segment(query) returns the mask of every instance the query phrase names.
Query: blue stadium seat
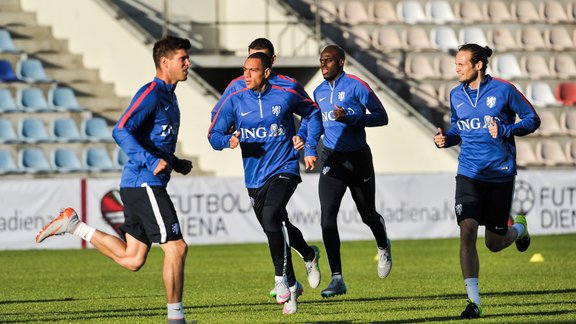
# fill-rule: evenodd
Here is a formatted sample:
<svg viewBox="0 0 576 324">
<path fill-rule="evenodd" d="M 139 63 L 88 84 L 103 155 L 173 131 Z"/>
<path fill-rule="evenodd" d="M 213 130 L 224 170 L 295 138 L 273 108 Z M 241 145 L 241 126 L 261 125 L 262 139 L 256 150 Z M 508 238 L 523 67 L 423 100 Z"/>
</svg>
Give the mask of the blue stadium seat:
<svg viewBox="0 0 576 324">
<path fill-rule="evenodd" d="M 20 49 L 16 48 L 13 42 L 12 38 L 10 34 L 6 29 L 0 28 L 0 53 L 19 53 L 23 52 Z"/>
<path fill-rule="evenodd" d="M 76 123 L 72 118 L 68 117 L 64 117 L 53 120 L 52 124 L 52 133 L 56 141 L 63 142 L 74 142 L 83 141 L 84 139 L 79 130 Z"/>
<path fill-rule="evenodd" d="M 0 81 L 5 82 L 22 82 L 22 81 L 16 74 L 13 68 L 11 63 L 7 60 L 3 59 L 0 59 Z"/>
<path fill-rule="evenodd" d="M 32 87 L 26 87 L 18 90 L 17 95 L 17 99 L 21 107 L 25 110 L 31 112 L 44 112 L 55 111 L 55 109 L 49 105 L 45 97 L 44 92 L 40 88 Z"/>
<path fill-rule="evenodd" d="M 29 117 L 21 120 L 19 130 L 21 139 L 26 142 L 31 143 L 48 142 L 52 140 L 46 129 L 42 120 L 38 118 L 34 117 Z"/>
<path fill-rule="evenodd" d="M 20 141 L 12 124 L 13 123 L 8 120 L 3 118 L 0 118 L 0 143 L 16 143 L 20 142 Z"/>
<path fill-rule="evenodd" d="M 93 117 L 88 119 L 83 120 L 82 125 L 82 132 L 85 138 L 93 142 L 113 142 L 113 138 L 106 122 L 104 118 L 98 117 Z"/>
<path fill-rule="evenodd" d="M 20 111 L 19 107 L 17 106 L 9 89 L 5 88 L 1 88 L 0 91 L 0 113 L 4 113 L 15 112 Z"/>
<path fill-rule="evenodd" d="M 0 174 L 9 174 L 22 173 L 22 172 L 18 167 L 12 155 L 9 150 L 0 148 Z"/>
<path fill-rule="evenodd" d="M 85 170 L 78 156 L 74 150 L 69 148 L 58 148 L 53 151 L 51 155 L 52 159 L 52 164 L 57 172 L 64 173 L 80 172 L 84 172 Z"/>
<path fill-rule="evenodd" d="M 31 58 L 18 61 L 17 68 L 17 74 L 19 78 L 27 82 L 32 83 L 50 83 L 55 81 L 47 76 L 41 61 L 37 59 Z"/>
<path fill-rule="evenodd" d="M 86 108 L 81 106 L 78 102 L 75 95 L 73 89 L 66 87 L 57 87 L 50 90 L 48 94 L 49 101 L 52 106 L 56 109 L 62 111 L 70 111 L 79 112 L 87 110 Z"/>
<path fill-rule="evenodd" d="M 117 171 L 117 169 L 114 165 L 106 149 L 102 147 L 89 147 L 84 150 L 83 156 L 84 164 L 87 170 L 91 172 L 102 172 Z"/>
<path fill-rule="evenodd" d="M 19 161 L 21 169 L 28 173 L 49 173 L 53 171 L 44 153 L 40 148 L 31 147 L 27 147 L 19 150 Z"/>
</svg>

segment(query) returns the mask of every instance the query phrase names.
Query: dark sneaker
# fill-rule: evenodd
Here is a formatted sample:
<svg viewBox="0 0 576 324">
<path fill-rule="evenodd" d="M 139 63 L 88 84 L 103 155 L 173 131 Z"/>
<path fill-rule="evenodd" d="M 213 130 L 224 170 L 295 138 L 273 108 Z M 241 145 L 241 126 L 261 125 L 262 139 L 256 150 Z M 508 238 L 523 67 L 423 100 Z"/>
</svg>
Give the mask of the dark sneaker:
<svg viewBox="0 0 576 324">
<path fill-rule="evenodd" d="M 347 290 L 346 286 L 343 280 L 344 279 L 335 279 L 333 278 L 327 288 L 325 289 L 321 292 L 321 296 L 325 298 L 329 297 L 333 297 L 337 295 L 346 294 Z"/>
<path fill-rule="evenodd" d="M 461 314 L 461 317 L 464 318 L 468 319 L 479 318 L 482 316 L 482 309 L 481 307 L 470 300 L 467 300 L 468 304 L 465 309 Z"/>
<path fill-rule="evenodd" d="M 527 250 L 531 242 L 531 240 L 530 236 L 528 232 L 527 222 L 525 216 L 521 215 L 517 215 L 514 220 L 515 223 L 518 223 L 523 224 L 524 228 L 524 232 L 515 242 L 518 251 L 523 252 Z"/>
</svg>

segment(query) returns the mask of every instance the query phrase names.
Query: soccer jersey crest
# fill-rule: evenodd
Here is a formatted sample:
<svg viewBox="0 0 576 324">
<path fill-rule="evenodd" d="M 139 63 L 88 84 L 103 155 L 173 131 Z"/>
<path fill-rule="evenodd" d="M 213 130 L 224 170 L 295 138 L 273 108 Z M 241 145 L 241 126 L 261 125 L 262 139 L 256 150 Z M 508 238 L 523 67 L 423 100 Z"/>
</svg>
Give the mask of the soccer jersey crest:
<svg viewBox="0 0 576 324">
<path fill-rule="evenodd" d="M 275 105 L 273 106 L 272 107 L 272 112 L 275 116 L 279 116 L 279 115 L 281 111 L 281 106 L 279 105 Z"/>
<path fill-rule="evenodd" d="M 340 91 L 338 94 L 338 99 L 341 101 L 343 101 L 345 97 L 345 93 L 344 91 Z"/>
<path fill-rule="evenodd" d="M 495 106 L 496 102 L 496 97 L 492 96 L 489 96 L 487 99 L 486 104 L 489 108 L 493 108 Z"/>
</svg>

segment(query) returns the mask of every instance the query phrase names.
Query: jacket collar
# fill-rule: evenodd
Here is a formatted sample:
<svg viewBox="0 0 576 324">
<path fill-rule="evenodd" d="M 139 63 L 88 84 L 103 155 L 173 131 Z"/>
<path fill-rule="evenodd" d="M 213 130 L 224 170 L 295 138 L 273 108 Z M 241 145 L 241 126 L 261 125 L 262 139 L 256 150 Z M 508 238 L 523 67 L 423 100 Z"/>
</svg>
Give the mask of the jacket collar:
<svg viewBox="0 0 576 324">
<path fill-rule="evenodd" d="M 171 93 L 173 93 L 176 87 L 176 84 L 168 84 L 166 83 L 161 79 L 157 77 L 154 77 L 154 82 L 156 82 L 159 88 L 166 92 Z"/>
</svg>

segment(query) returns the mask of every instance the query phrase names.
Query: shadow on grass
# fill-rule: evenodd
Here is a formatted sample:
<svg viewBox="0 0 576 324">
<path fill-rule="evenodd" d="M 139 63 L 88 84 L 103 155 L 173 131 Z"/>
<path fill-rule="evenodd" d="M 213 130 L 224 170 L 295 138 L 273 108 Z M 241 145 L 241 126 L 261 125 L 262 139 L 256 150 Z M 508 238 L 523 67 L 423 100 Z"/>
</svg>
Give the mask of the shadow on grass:
<svg viewBox="0 0 576 324">
<path fill-rule="evenodd" d="M 482 319 L 496 319 L 500 320 L 504 323 L 514 321 L 508 317 L 526 316 L 536 316 L 540 317 L 545 316 L 555 316 L 568 314 L 575 313 L 571 311 L 539 311 L 537 312 L 517 312 L 510 314 L 493 314 L 482 316 Z M 427 322 L 425 323 L 436 322 L 442 322 L 458 320 L 464 320 L 458 316 L 448 317 L 444 316 L 442 317 L 433 317 L 417 318 L 400 320 L 378 321 L 373 321 L 368 323 L 373 324 L 379 324 L 396 323 L 400 324 L 405 323 L 420 323 Z M 554 320 L 554 323 L 575 323 L 572 321 L 560 321 Z M 323 322 L 312 322 L 315 323 L 325 323 Z"/>
</svg>

